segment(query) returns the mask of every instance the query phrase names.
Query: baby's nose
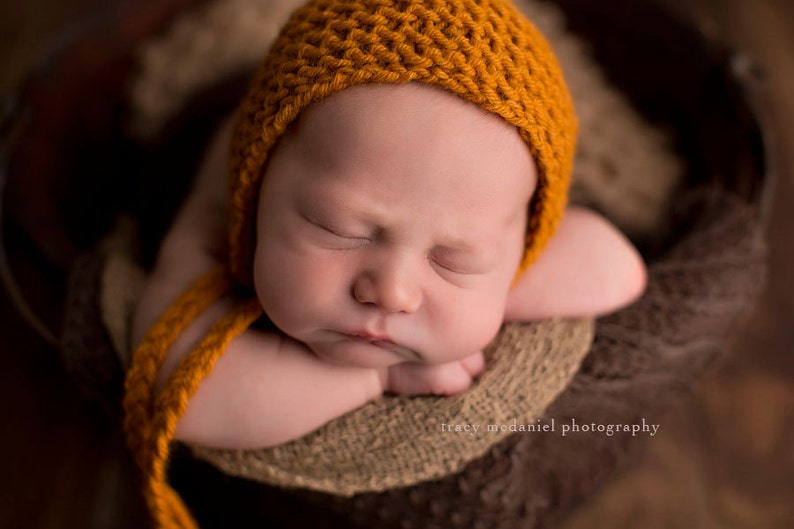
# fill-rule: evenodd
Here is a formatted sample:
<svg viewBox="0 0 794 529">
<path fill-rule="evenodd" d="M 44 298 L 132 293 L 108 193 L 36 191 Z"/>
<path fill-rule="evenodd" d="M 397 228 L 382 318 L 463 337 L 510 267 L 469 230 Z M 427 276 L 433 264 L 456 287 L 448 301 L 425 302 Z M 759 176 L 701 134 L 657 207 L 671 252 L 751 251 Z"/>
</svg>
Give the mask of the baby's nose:
<svg viewBox="0 0 794 529">
<path fill-rule="evenodd" d="M 422 292 L 414 274 L 406 266 L 396 266 L 393 262 L 391 266 L 380 267 L 376 270 L 363 272 L 357 278 L 353 286 L 353 296 L 359 303 L 375 305 L 384 312 L 391 313 L 404 313 L 408 314 L 416 312 L 422 303 Z"/>
</svg>

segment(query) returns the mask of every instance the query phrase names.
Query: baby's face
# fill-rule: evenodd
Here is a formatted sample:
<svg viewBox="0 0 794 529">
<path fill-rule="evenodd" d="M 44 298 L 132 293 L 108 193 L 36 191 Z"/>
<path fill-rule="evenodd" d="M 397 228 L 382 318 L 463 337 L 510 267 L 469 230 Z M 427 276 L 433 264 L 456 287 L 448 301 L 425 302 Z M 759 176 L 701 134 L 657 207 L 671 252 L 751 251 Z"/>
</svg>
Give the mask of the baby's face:
<svg viewBox="0 0 794 529">
<path fill-rule="evenodd" d="M 502 324 L 507 295 L 523 253 L 528 202 L 537 182 L 532 157 L 515 129 L 502 120 L 457 97 L 428 86 L 415 84 L 366 86 L 347 89 L 309 108 L 273 151 L 263 179 L 258 212 L 254 276 L 256 290 L 265 312 L 284 333 L 308 345 L 319 357 L 335 364 L 382 367 L 408 360 L 436 364 L 463 358 L 487 346 Z"/>
</svg>

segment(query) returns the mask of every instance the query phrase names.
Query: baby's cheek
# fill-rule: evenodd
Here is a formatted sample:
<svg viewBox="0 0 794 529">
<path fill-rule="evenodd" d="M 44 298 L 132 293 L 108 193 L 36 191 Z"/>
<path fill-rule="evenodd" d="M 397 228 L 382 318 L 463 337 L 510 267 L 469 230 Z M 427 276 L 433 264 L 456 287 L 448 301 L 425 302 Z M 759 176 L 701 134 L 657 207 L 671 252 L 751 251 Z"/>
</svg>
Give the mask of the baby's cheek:
<svg viewBox="0 0 794 529">
<path fill-rule="evenodd" d="M 300 293 L 295 291 L 296 282 L 294 276 L 294 271 L 287 267 L 275 252 L 259 251 L 255 262 L 254 275 L 256 292 L 261 305 L 267 314 L 274 320 L 284 318 L 283 314 L 291 312 L 291 306 L 293 302 L 299 302 Z"/>
<path fill-rule="evenodd" d="M 482 350 L 490 344 L 496 336 L 501 328 L 503 321 L 503 311 L 490 311 L 488 314 L 484 315 L 482 320 L 478 329 L 478 334 L 475 340 L 478 343 L 477 350 Z"/>
<path fill-rule="evenodd" d="M 493 300 L 482 300 L 466 304 L 458 304 L 459 314 L 450 320 L 444 328 L 445 337 L 450 346 L 449 353 L 452 360 L 461 359 L 477 351 L 483 350 L 494 338 L 500 330 L 503 320 L 504 311 L 503 304 L 497 303 Z"/>
<path fill-rule="evenodd" d="M 326 325 L 336 314 L 348 308 L 343 305 L 343 288 L 345 278 L 332 261 L 298 254 L 285 253 L 281 258 L 269 257 L 262 268 L 263 276 L 262 284 L 264 288 L 262 292 L 258 292 L 260 303 L 277 325 L 281 322 L 282 329 L 289 333 L 286 327 L 297 330 L 309 326 Z"/>
</svg>

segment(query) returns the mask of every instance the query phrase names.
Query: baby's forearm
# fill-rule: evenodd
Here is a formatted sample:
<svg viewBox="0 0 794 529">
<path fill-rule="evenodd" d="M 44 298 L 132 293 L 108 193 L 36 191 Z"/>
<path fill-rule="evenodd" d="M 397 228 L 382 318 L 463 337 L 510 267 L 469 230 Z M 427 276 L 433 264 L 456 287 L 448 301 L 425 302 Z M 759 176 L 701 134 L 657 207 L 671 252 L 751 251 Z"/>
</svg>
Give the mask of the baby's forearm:
<svg viewBox="0 0 794 529">
<path fill-rule="evenodd" d="M 376 369 L 332 365 L 320 360 L 303 345 L 279 334 L 255 330 L 248 330 L 233 341 L 189 402 L 186 412 L 177 424 L 176 439 L 205 446 L 232 449 L 252 449 L 273 446 L 305 435 L 333 419 L 379 396 L 383 390 L 381 377 Z M 226 308 L 221 305 L 214 306 L 194 324 L 174 346 L 161 373 L 161 383 L 179 359 L 195 343 L 210 321 Z"/>
<path fill-rule="evenodd" d="M 628 240 L 604 218 L 591 211 L 578 207 L 572 206 L 567 208 L 559 227 L 538 260 L 526 273 L 522 275 L 510 291 L 506 306 L 505 319 L 509 321 L 528 321 L 556 317 L 599 316 L 619 309 L 636 300 L 643 292 L 647 281 L 645 266 L 641 256 Z"/>
</svg>

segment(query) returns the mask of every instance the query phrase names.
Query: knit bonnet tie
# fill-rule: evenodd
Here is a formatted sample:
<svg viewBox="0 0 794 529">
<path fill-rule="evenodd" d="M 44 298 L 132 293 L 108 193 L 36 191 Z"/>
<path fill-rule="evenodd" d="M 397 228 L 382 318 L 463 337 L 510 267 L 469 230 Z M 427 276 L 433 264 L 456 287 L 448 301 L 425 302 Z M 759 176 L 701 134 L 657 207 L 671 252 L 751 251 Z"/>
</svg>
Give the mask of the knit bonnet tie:
<svg viewBox="0 0 794 529">
<path fill-rule="evenodd" d="M 240 335 L 263 313 L 256 298 L 247 299 L 214 325 L 194 351 L 184 356 L 158 395 L 154 385 L 168 349 L 197 316 L 236 286 L 251 287 L 258 195 L 268 155 L 278 139 L 308 106 L 346 88 L 363 84 L 420 82 L 441 88 L 496 114 L 515 127 L 527 145 L 537 165 L 538 183 L 529 207 L 525 252 L 518 273 L 525 271 L 537 257 L 556 228 L 565 207 L 575 143 L 576 123 L 571 100 L 552 50 L 534 26 L 506 0 L 313 0 L 293 13 L 259 67 L 238 110 L 230 154 L 229 254 L 227 262 L 201 277 L 165 311 L 135 352 L 125 384 L 125 426 L 129 446 L 143 472 L 146 499 L 157 528 L 193 528 L 197 525 L 176 492 L 167 483 L 167 465 L 175 428 L 192 395 L 234 338 Z"/>
</svg>

